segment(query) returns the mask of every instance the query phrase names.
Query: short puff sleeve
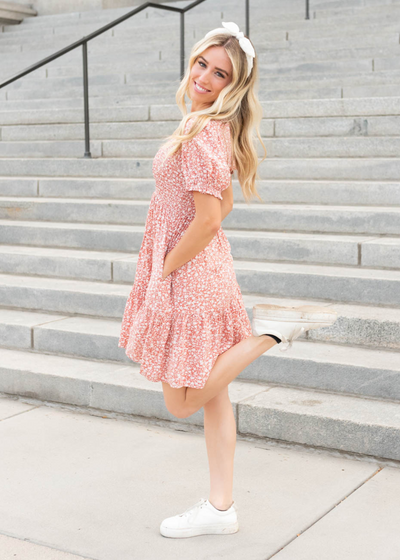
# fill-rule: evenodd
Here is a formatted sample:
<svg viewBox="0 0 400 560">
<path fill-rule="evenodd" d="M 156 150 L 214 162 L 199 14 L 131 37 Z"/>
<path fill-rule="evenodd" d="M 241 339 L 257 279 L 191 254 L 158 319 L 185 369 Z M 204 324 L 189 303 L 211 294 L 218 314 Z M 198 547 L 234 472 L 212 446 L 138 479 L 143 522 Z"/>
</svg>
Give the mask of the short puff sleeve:
<svg viewBox="0 0 400 560">
<path fill-rule="evenodd" d="M 229 123 L 216 120 L 210 120 L 204 128 L 192 139 L 183 143 L 181 149 L 182 171 L 184 178 L 185 187 L 187 191 L 198 191 L 203 193 L 210 194 L 222 200 L 222 196 L 221 192 L 230 186 L 231 182 L 231 171 L 232 173 L 230 130 Z M 190 128 L 189 124 L 194 119 L 189 119 L 185 128 L 185 134 Z"/>
</svg>

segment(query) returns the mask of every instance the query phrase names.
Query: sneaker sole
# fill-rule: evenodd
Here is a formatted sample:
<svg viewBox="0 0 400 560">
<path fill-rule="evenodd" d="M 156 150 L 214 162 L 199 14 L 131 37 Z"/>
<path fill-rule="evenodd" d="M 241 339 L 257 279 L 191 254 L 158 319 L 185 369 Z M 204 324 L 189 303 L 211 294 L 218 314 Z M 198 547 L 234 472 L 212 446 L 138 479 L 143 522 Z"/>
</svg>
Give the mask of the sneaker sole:
<svg viewBox="0 0 400 560">
<path fill-rule="evenodd" d="M 235 524 L 231 524 L 226 526 L 219 526 L 213 525 L 200 527 L 196 528 L 176 529 L 171 529 L 160 527 L 160 532 L 162 536 L 176 538 L 184 538 L 203 535 L 208 534 L 231 534 L 236 533 L 239 529 L 239 524 L 237 521 Z"/>
<path fill-rule="evenodd" d="M 328 325 L 333 324 L 336 320 L 338 315 L 336 311 L 317 306 L 284 307 L 270 304 L 256 304 L 253 308 L 253 317 L 260 319 L 266 318 L 265 319 L 285 322 L 308 323 L 320 323 Z"/>
</svg>

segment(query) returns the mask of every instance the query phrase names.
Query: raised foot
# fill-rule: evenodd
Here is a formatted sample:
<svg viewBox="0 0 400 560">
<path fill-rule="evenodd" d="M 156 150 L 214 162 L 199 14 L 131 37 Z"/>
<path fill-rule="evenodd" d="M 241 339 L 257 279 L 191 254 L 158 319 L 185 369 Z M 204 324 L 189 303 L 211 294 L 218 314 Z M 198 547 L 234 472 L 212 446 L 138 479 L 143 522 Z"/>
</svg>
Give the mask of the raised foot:
<svg viewBox="0 0 400 560">
<path fill-rule="evenodd" d="M 338 315 L 335 310 L 320 306 L 306 305 L 294 307 L 288 307 L 269 304 L 257 304 L 253 306 L 252 333 L 256 337 L 265 334 L 275 335 L 282 340 L 282 344 L 278 346 L 281 351 L 287 351 L 292 345 L 293 341 L 299 337 L 302 333 L 312 329 L 323 328 L 331 325 L 337 320 Z"/>
</svg>

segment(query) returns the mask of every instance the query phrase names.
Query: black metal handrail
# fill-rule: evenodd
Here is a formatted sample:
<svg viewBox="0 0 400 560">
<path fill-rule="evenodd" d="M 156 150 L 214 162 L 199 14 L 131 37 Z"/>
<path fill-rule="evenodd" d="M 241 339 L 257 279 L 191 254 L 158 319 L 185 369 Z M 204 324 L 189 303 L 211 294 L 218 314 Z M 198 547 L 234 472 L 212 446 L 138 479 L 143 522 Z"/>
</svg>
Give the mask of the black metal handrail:
<svg viewBox="0 0 400 560">
<path fill-rule="evenodd" d="M 149 7 L 180 13 L 180 74 L 182 79 L 184 74 L 185 60 L 184 38 L 185 24 L 185 13 L 207 0 L 195 0 L 190 4 L 183 8 L 168 6 L 151 2 L 146 2 L 124 15 L 116 19 L 88 35 L 38 62 L 18 73 L 12 77 L 0 83 L 0 89 L 48 63 L 58 58 L 82 45 L 83 68 L 84 108 L 85 130 L 85 150 L 84 157 L 91 158 L 90 145 L 89 118 L 89 96 L 88 73 L 88 66 L 87 43 L 98 36 Z M 245 13 L 246 37 L 250 36 L 249 22 L 250 18 L 250 0 L 245 0 Z M 306 0 L 306 15 L 305 19 L 310 19 L 309 14 L 309 0 Z"/>
<path fill-rule="evenodd" d="M 87 43 L 101 34 L 149 7 L 180 13 L 180 56 L 181 66 L 180 70 L 182 79 L 184 74 L 185 60 L 184 38 L 185 24 L 184 14 L 206 0 L 195 0 L 190 4 L 183 8 L 168 6 L 151 2 L 146 2 L 88 35 L 27 68 L 1 83 L 0 84 L 0 89 L 48 63 L 58 58 L 82 45 L 83 65 L 84 110 L 85 124 L 85 150 L 84 157 L 91 158 L 90 147 L 89 118 L 88 68 Z M 246 35 L 249 37 L 249 0 L 245 0 Z"/>
</svg>

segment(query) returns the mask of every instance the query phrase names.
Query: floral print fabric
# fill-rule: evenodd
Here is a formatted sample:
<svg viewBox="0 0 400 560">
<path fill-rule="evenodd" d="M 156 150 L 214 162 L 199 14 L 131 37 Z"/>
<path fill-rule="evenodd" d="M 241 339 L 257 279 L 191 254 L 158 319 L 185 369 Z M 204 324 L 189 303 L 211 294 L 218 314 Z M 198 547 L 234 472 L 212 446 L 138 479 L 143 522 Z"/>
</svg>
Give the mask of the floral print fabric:
<svg viewBox="0 0 400 560">
<path fill-rule="evenodd" d="M 218 355 L 252 334 L 251 326 L 235 275 L 230 245 L 221 226 L 208 245 L 192 259 L 163 279 L 162 275 L 165 256 L 179 241 L 195 215 L 194 190 L 212 195 L 222 200 L 222 191 L 229 187 L 233 171 L 230 126 L 228 122 L 212 120 L 193 139 L 183 144 L 180 152 L 171 158 L 164 159 L 167 146 L 161 147 L 153 161 L 153 171 L 156 187 L 150 201 L 142 244 L 139 252 L 134 282 L 125 307 L 118 346 L 124 348 L 128 357 L 141 364 L 140 373 L 153 382 L 162 381 L 175 388 L 186 387 L 203 389 Z M 189 130 L 194 118 L 186 122 L 185 133 Z"/>
</svg>

